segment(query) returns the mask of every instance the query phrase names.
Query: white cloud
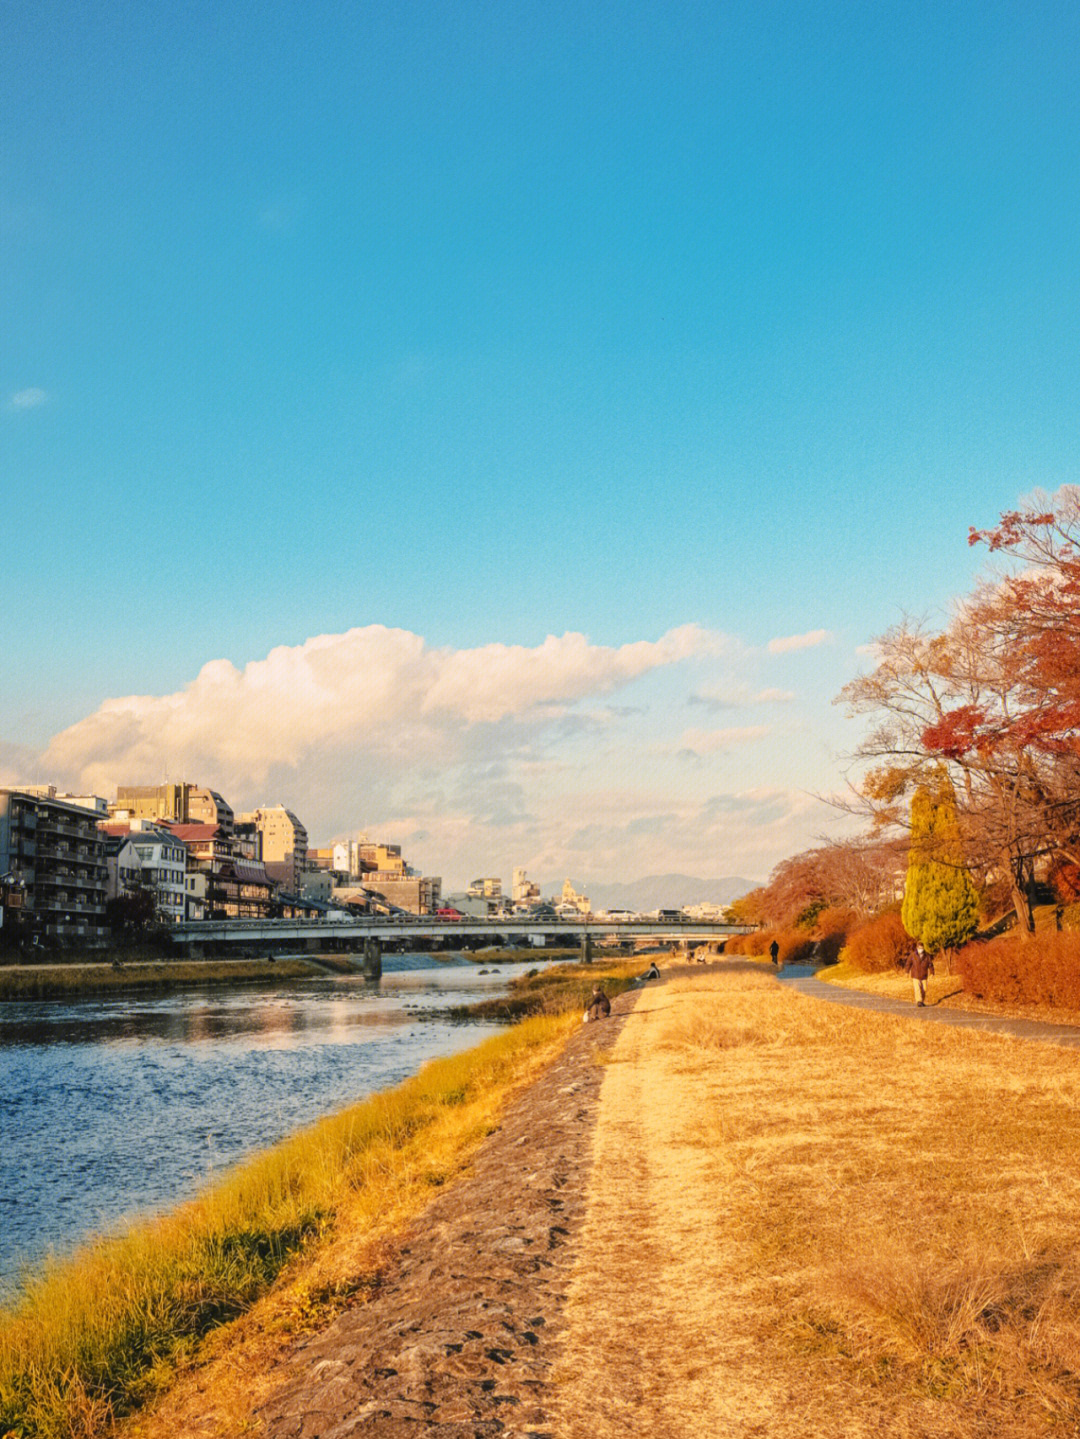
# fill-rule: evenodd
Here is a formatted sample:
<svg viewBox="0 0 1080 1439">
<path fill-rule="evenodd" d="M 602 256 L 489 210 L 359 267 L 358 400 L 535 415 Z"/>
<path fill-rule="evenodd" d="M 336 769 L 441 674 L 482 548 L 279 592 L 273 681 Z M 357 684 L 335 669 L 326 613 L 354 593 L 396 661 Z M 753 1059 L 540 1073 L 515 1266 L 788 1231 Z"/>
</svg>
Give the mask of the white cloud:
<svg viewBox="0 0 1080 1439">
<path fill-rule="evenodd" d="M 22 410 L 36 408 L 46 403 L 49 397 L 45 390 L 37 387 L 29 387 L 13 393 L 10 397 L 9 403 L 11 408 Z"/>
<path fill-rule="evenodd" d="M 746 684 L 728 688 L 705 687 L 689 696 L 688 703 L 701 705 L 711 711 L 746 708 L 766 704 L 792 702 L 795 698 L 795 692 L 773 688 L 769 688 L 753 691 Z"/>
<path fill-rule="evenodd" d="M 519 863 L 540 877 L 572 868 L 584 879 L 632 878 L 664 868 L 693 874 L 766 873 L 779 858 L 811 843 L 823 825 L 819 806 L 792 789 L 703 799 L 702 780 L 721 751 L 770 742 L 770 725 L 684 729 L 687 693 L 702 664 L 730 651 L 729 640 L 691 624 L 656 639 L 602 647 L 573 632 L 530 646 L 432 647 L 417 633 L 372 625 L 278 649 L 240 669 L 223 658 L 209 662 L 187 686 L 171 694 L 116 697 L 53 738 L 42 756 L 11 755 L 8 765 L 77 791 L 113 796 L 116 786 L 186 778 L 218 788 L 237 810 L 279 801 L 297 810 L 315 844 L 362 828 L 390 842 L 409 842 L 409 861 L 457 886 L 479 873 L 505 873 Z M 749 703 L 782 702 L 787 691 L 746 690 Z M 807 777 L 806 791 L 827 789 L 836 777 L 815 772 Z M 661 704 L 645 682 L 663 676 Z"/>
<path fill-rule="evenodd" d="M 705 730 L 692 728 L 684 731 L 676 745 L 677 752 L 690 752 L 697 755 L 712 754 L 728 751 L 733 747 L 759 741 L 772 733 L 772 727 L 765 725 L 728 727 L 712 730 Z"/>
<path fill-rule="evenodd" d="M 714 651 L 721 638 L 691 624 L 671 631 L 655 642 L 641 641 L 614 648 L 591 644 L 582 634 L 553 635 L 536 647 L 489 645 L 467 651 L 429 647 L 420 635 L 375 625 L 313 638 L 297 647 L 280 647 L 240 671 L 227 660 L 210 661 L 184 690 L 168 695 L 106 699 L 98 711 L 53 738 L 43 759 L 47 767 L 74 781 L 99 787 L 156 780 L 163 772 L 207 775 L 245 791 L 267 783 L 272 771 L 326 771 L 343 765 L 412 772 L 429 763 L 440 766 L 488 754 L 516 752 L 581 700 L 611 693 L 650 671 Z"/>
<path fill-rule="evenodd" d="M 769 641 L 767 647 L 768 652 L 773 654 L 784 653 L 817 647 L 830 641 L 833 637 L 830 631 L 823 629 L 819 629 L 802 634 L 775 638 Z"/>
</svg>

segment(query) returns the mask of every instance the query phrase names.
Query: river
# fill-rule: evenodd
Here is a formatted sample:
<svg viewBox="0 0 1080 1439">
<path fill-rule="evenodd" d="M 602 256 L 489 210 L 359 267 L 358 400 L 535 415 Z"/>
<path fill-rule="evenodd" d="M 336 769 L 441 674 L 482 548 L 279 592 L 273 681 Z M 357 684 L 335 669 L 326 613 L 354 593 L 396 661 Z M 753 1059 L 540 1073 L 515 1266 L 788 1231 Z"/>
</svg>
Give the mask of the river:
<svg viewBox="0 0 1080 1439">
<path fill-rule="evenodd" d="M 412 956 L 387 956 L 383 978 L 376 982 L 349 975 L 293 981 L 284 989 L 243 986 L 70 1001 L 0 1002 L 0 1300 L 11 1301 L 20 1276 L 51 1252 L 63 1254 L 93 1233 L 109 1230 L 126 1217 L 172 1208 L 238 1160 L 379 1089 L 396 1085 L 430 1059 L 473 1046 L 498 1026 L 452 1019 L 450 1007 L 503 991 L 514 969 Z"/>
</svg>

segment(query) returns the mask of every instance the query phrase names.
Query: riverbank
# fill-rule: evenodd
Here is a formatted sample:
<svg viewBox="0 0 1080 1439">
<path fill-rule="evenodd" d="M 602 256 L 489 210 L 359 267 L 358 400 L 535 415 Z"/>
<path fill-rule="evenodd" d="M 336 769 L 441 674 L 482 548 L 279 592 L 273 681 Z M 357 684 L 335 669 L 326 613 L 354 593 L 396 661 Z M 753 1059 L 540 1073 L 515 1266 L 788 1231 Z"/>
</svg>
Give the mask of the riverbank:
<svg viewBox="0 0 1080 1439">
<path fill-rule="evenodd" d="M 435 1157 L 427 1128 L 407 1159 L 385 1152 L 376 1166 L 393 1179 L 378 1201 L 342 1207 L 243 1317 L 178 1351 L 142 1392 L 159 1398 L 121 1428 L 125 1439 L 248 1433 L 274 1439 L 360 1425 L 386 1439 L 422 1433 L 552 1433 L 563 1439 L 615 1439 L 629 1433 L 799 1436 L 1034 1436 L 1080 1426 L 1080 1271 L 1073 1224 L 1080 1193 L 1080 1056 L 1053 1046 L 929 1025 L 799 997 L 758 964 L 730 962 L 676 971 L 615 1001 L 613 1023 L 582 1027 L 575 1009 L 552 1030 L 491 1109 L 474 1111 L 473 1148 Z M 444 1088 L 436 1108 L 451 1124 L 475 1102 Z M 394 1185 L 405 1172 L 416 1182 L 399 1206 Z"/>
<path fill-rule="evenodd" d="M 193 1204 L 117 1239 L 86 1247 L 74 1260 L 54 1267 L 29 1287 L 18 1318 L 6 1316 L 0 1334 L 0 1433 L 55 1435 L 111 1433 L 111 1415 L 125 1412 L 168 1385 L 179 1370 L 208 1361 L 219 1326 L 230 1323 L 229 1350 L 236 1339 L 235 1323 L 270 1289 L 254 1326 L 283 1338 L 321 1322 L 370 1288 L 381 1245 L 457 1173 L 492 1126 L 507 1097 L 554 1057 L 568 1033 L 579 1027 L 584 981 L 568 1015 L 549 1015 L 504 1032 L 465 1054 L 428 1065 L 414 1080 L 336 1115 L 248 1163 Z"/>
<path fill-rule="evenodd" d="M 757 965 L 729 963 L 675 973 L 617 1001 L 611 1027 L 574 1027 L 560 1059 L 514 1099 L 468 1169 L 382 1254 L 377 1282 L 338 1316 L 297 1341 L 256 1326 L 124 1431 L 126 1439 L 250 1433 L 269 1439 L 342 1431 L 399 1439 L 419 1433 L 539 1433 L 574 1439 L 769 1433 L 772 1439 L 868 1439 L 872 1436 L 1029 1439 L 1080 1424 L 1080 1276 L 1072 1232 L 1080 1188 L 1080 1056 L 1058 1048 L 937 1027 L 800 998 Z"/>
<path fill-rule="evenodd" d="M 65 998 L 128 991 L 169 991 L 190 987 L 272 982 L 277 983 L 334 972 L 358 972 L 358 968 L 340 956 L 239 960 L 212 960 L 198 961 L 126 957 L 64 964 L 10 965 L 0 966 L 0 1001 Z"/>
</svg>

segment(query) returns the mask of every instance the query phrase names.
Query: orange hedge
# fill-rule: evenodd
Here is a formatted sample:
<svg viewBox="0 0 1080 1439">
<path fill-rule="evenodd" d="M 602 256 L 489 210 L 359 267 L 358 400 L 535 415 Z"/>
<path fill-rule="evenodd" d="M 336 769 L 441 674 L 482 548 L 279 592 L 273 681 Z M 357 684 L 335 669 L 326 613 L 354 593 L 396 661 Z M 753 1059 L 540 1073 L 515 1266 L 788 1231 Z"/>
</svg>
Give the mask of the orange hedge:
<svg viewBox="0 0 1080 1439">
<path fill-rule="evenodd" d="M 887 911 L 866 922 L 854 930 L 847 941 L 844 956 L 855 968 L 865 973 L 886 972 L 898 966 L 912 948 L 912 941 L 905 931 L 898 911 Z"/>
<path fill-rule="evenodd" d="M 955 967 L 963 982 L 964 990 L 971 995 L 1005 1004 L 1036 1005 L 1066 1009 L 1080 1009 L 1080 932 L 1067 931 L 1038 933 L 1026 941 L 1012 934 L 988 942 L 968 944 L 956 954 Z"/>
</svg>

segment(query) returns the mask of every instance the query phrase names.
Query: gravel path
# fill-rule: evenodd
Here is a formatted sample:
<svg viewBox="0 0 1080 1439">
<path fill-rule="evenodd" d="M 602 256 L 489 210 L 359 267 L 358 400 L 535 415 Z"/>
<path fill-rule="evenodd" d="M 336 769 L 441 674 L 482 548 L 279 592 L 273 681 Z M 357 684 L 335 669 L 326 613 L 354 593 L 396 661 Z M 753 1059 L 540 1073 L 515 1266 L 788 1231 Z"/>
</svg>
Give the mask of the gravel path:
<svg viewBox="0 0 1080 1439">
<path fill-rule="evenodd" d="M 560 1059 L 508 1107 L 500 1129 L 484 1143 L 469 1174 L 438 1197 L 400 1247 L 374 1299 L 341 1315 L 327 1330 L 303 1344 L 285 1366 L 282 1382 L 258 1412 L 266 1439 L 345 1439 L 356 1434 L 378 1439 L 508 1436 L 555 1439 L 546 1398 L 563 1328 L 563 1306 L 585 1208 L 604 1054 L 614 1043 L 637 994 L 629 993 L 614 1000 L 612 1017 L 574 1033 Z"/>
<path fill-rule="evenodd" d="M 847 988 L 815 978 L 811 970 L 790 966 L 778 974 L 781 983 L 803 995 L 853 1007 L 900 1015 L 918 1023 L 941 1023 L 951 1026 L 1080 1048 L 1080 1029 L 1075 1025 L 1000 1015 L 992 1015 L 976 1011 L 942 1007 L 940 1003 L 928 1003 L 925 1008 L 916 1007 L 912 1001 Z"/>
</svg>

